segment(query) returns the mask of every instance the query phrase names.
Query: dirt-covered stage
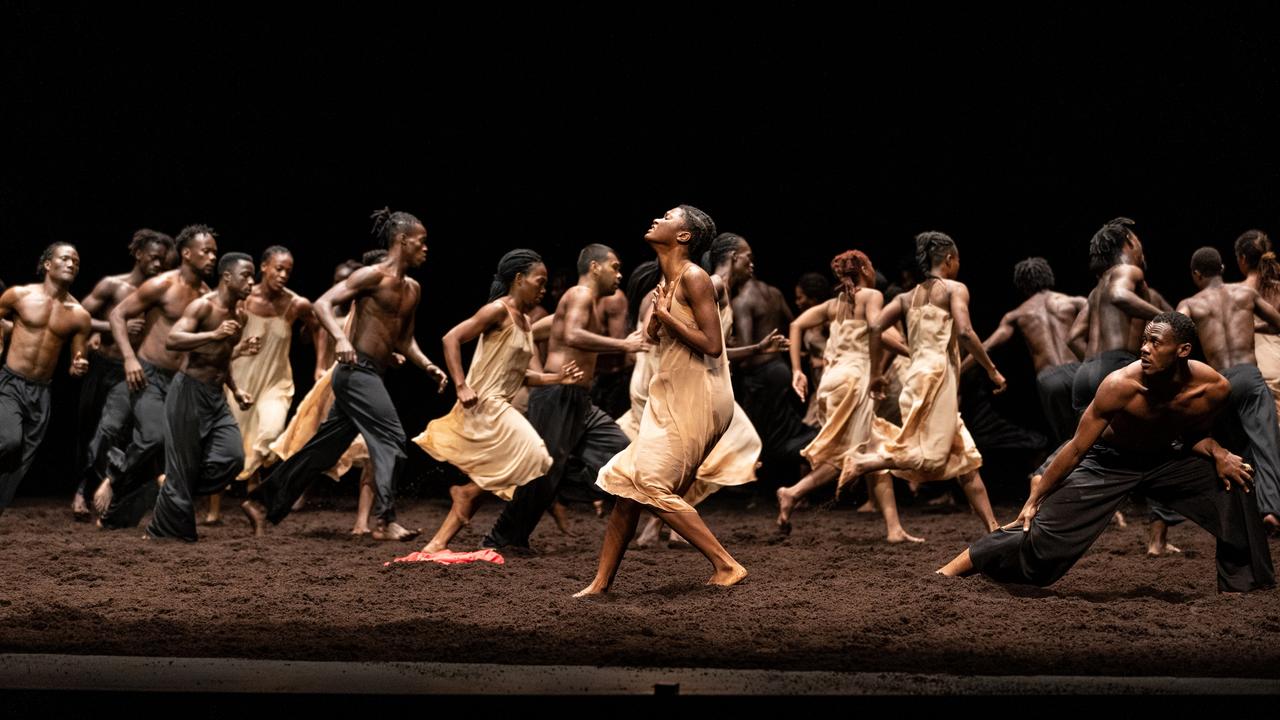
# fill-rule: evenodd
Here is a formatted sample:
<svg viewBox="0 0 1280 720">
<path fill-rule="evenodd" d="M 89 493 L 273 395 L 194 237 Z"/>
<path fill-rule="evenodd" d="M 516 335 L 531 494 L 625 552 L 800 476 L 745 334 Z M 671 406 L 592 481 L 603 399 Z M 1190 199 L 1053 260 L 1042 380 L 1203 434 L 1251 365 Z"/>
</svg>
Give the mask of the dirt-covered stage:
<svg viewBox="0 0 1280 720">
<path fill-rule="evenodd" d="M 978 535 L 978 522 L 967 510 L 944 512 L 917 505 L 903 510 L 908 529 L 927 538 L 926 545 L 885 545 L 879 518 L 846 505 L 798 511 L 791 538 L 774 534 L 773 505 L 742 495 L 711 498 L 704 507 L 708 524 L 752 574 L 743 585 L 727 590 L 702 585 L 711 568 L 694 549 L 629 550 L 612 595 L 597 600 L 570 597 L 592 578 L 604 524 L 585 505 L 570 508 L 573 537 L 561 535 L 548 517 L 533 536 L 537 556 L 508 556 L 504 565 L 382 564 L 421 545 L 354 540 L 348 534 L 354 502 L 331 499 L 290 517 L 265 538 L 253 538 L 238 511 L 195 543 L 141 541 L 141 530 L 108 532 L 71 522 L 64 502 L 35 498 L 20 499 L 0 520 L 6 570 L 0 575 L 0 652 L 321 660 L 752 668 L 997 675 L 1079 675 L 1280 678 L 1280 592 L 1270 591 L 1223 597 L 1216 590 L 1212 537 L 1189 523 L 1173 528 L 1170 537 L 1182 556 L 1146 558 L 1143 522 L 1110 528 L 1068 576 L 1049 589 L 1005 588 L 982 578 L 945 580 L 932 572 Z M 447 510 L 443 500 L 402 501 L 401 522 L 433 530 Z M 472 550 L 498 510 L 487 505 L 453 547 Z M 996 508 L 1002 521 L 1017 513 L 1009 506 Z"/>
</svg>

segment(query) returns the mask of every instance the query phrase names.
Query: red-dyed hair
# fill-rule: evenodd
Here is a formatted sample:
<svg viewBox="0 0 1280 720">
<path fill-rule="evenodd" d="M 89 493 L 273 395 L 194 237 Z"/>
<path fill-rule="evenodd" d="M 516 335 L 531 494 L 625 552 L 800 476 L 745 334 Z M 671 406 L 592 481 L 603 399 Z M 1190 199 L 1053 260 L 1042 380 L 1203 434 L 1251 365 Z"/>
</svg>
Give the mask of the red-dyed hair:
<svg viewBox="0 0 1280 720">
<path fill-rule="evenodd" d="M 860 281 L 868 277 L 874 277 L 874 269 L 868 255 L 858 250 L 849 250 L 836 255 L 831 261 L 831 267 L 834 274 L 838 279 L 850 278 Z"/>
</svg>

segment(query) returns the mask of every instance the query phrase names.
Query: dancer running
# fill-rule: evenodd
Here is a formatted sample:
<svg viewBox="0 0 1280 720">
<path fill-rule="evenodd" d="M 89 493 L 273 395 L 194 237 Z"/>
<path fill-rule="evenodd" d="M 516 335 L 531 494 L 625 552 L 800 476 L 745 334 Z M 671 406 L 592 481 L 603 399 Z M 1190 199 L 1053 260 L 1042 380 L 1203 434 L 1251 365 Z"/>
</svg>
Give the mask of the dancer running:
<svg viewBox="0 0 1280 720">
<path fill-rule="evenodd" d="M 617 497 L 606 531 L 598 569 L 593 583 L 574 596 L 605 593 L 610 589 L 627 546 L 634 535 L 642 507 L 647 507 L 706 556 L 715 568 L 709 583 L 728 587 L 743 580 L 748 573 L 719 543 L 698 514 L 680 495 L 694 482 L 696 471 L 732 421 L 734 406 L 714 286 L 706 272 L 690 259 L 707 250 L 716 231 L 712 218 L 696 208 L 682 204 L 655 221 L 644 238 L 656 249 L 666 282 L 655 291 L 655 308 L 645 331 L 648 337 L 660 343 L 657 353 L 659 359 L 637 439 L 600 470 L 598 485 Z"/>
<path fill-rule="evenodd" d="M 929 231 L 916 236 L 917 261 L 927 278 L 909 293 L 900 295 L 887 305 L 870 326 L 871 394 L 876 400 L 883 395 L 882 332 L 906 316 L 911 359 L 900 398 L 902 427 L 881 418 L 873 418 L 871 439 L 845 457 L 841 482 L 864 474 L 890 471 L 915 484 L 956 478 L 987 531 L 998 527 L 978 469 L 983 461 L 960 416 L 957 397 L 958 345 L 963 344 L 987 373 L 999 394 L 1007 384 L 987 355 L 970 324 L 968 287 L 956 280 L 960 266 L 959 251 L 954 241 L 944 233 Z"/>
</svg>

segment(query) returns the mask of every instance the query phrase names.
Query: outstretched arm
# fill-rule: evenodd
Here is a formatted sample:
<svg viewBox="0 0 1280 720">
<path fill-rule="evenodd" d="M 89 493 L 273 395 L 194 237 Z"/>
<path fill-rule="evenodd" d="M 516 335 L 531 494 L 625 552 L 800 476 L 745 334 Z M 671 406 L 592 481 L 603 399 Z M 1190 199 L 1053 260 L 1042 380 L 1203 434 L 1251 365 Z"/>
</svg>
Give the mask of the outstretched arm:
<svg viewBox="0 0 1280 720">
<path fill-rule="evenodd" d="M 417 342 L 414 333 L 419 294 L 414 298 L 413 307 L 409 310 L 407 319 L 402 325 L 396 349 L 410 361 L 436 380 L 438 384 L 437 392 L 441 393 L 447 385 L 449 380 L 448 375 L 430 360 L 420 348 Z M 414 293 L 420 293 L 417 284 L 411 281 Z"/>
<path fill-rule="evenodd" d="M 979 364 L 984 368 L 995 387 L 992 394 L 998 394 L 1004 391 L 1006 383 L 1004 378 L 995 367 L 982 344 L 978 339 L 972 328 L 969 313 L 969 293 L 965 284 L 953 281 L 951 285 L 950 302 L 953 325 L 953 331 L 957 334 L 960 344 L 965 347 Z"/>
<path fill-rule="evenodd" d="M 804 373 L 801 361 L 804 332 L 812 328 L 820 327 L 829 321 L 830 307 L 836 300 L 828 300 L 804 311 L 795 320 L 790 323 L 789 338 L 790 343 L 789 354 L 792 371 L 792 387 L 803 402 L 807 399 L 807 388 L 808 380 Z M 730 359 L 734 359 L 732 348 L 730 354 Z"/>
<path fill-rule="evenodd" d="M 1011 311 L 1003 316 L 997 328 L 981 345 L 988 354 L 994 348 L 1003 344 L 1012 338 L 1016 329 L 1016 325 L 1014 321 L 1014 315 Z M 970 353 L 961 364 L 961 372 L 965 371 L 975 363 L 975 357 Z"/>
<path fill-rule="evenodd" d="M 589 294 L 586 290 L 575 287 L 568 290 L 556 311 L 564 310 L 565 342 L 568 346 L 580 351 L 600 353 L 615 352 L 637 352 L 643 344 L 638 333 L 619 339 L 597 334 L 587 329 L 591 315 L 594 310 Z"/>
</svg>

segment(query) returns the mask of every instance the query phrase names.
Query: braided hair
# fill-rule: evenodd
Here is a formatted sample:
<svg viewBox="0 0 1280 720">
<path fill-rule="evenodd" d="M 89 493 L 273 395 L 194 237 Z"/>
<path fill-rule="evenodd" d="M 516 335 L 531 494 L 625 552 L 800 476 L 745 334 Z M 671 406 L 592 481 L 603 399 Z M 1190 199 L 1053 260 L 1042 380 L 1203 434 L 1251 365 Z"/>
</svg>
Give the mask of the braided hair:
<svg viewBox="0 0 1280 720">
<path fill-rule="evenodd" d="M 1280 264 L 1277 260 L 1272 244 L 1267 234 L 1261 230 L 1251 229 L 1242 234 L 1235 242 L 1235 253 L 1244 258 L 1247 269 L 1259 271 L 1260 289 L 1264 295 L 1272 295 L 1280 285 Z"/>
<path fill-rule="evenodd" d="M 1100 275 L 1119 261 L 1123 247 L 1132 233 L 1128 228 L 1136 223 L 1127 217 L 1118 217 L 1105 224 L 1095 233 L 1090 242 L 1089 250 L 1090 260 L 1090 270 L 1096 275 Z"/>
<path fill-rule="evenodd" d="M 374 222 L 370 233 L 382 240 L 384 246 L 389 250 L 392 246 L 397 235 L 408 232 L 416 225 L 423 225 L 414 215 L 401 211 L 391 211 L 388 206 L 373 212 L 369 218 Z"/>
<path fill-rule="evenodd" d="M 523 273 L 527 274 L 533 266 L 542 263 L 542 257 L 533 250 L 525 249 L 516 249 L 505 253 L 499 261 L 490 289 L 489 298 L 490 303 L 508 293 L 511 285 L 518 274 Z"/>
<path fill-rule="evenodd" d="M 1023 295 L 1029 297 L 1045 289 L 1052 289 L 1055 284 L 1055 277 L 1051 267 L 1044 257 L 1031 257 L 1018 262 L 1015 266 L 1013 272 L 1013 284 Z"/>
<path fill-rule="evenodd" d="M 716 236 L 710 245 L 710 249 L 701 256 L 700 263 L 704 270 L 711 274 L 717 267 L 729 261 L 740 245 L 744 240 L 741 236 L 734 233 L 726 232 Z M 691 254 L 691 259 L 695 258 Z"/>
<path fill-rule="evenodd" d="M 953 239 L 946 234 L 938 231 L 926 231 L 915 236 L 916 250 L 916 265 L 926 278 L 928 277 L 933 267 L 944 260 L 949 253 L 957 252 L 957 246 Z"/>
<path fill-rule="evenodd" d="M 708 214 L 694 206 L 682 204 L 678 206 L 683 212 L 685 229 L 691 233 L 691 238 L 688 244 L 688 253 L 691 260 L 700 260 L 704 254 L 708 251 L 717 235 L 716 225 Z"/>
</svg>

